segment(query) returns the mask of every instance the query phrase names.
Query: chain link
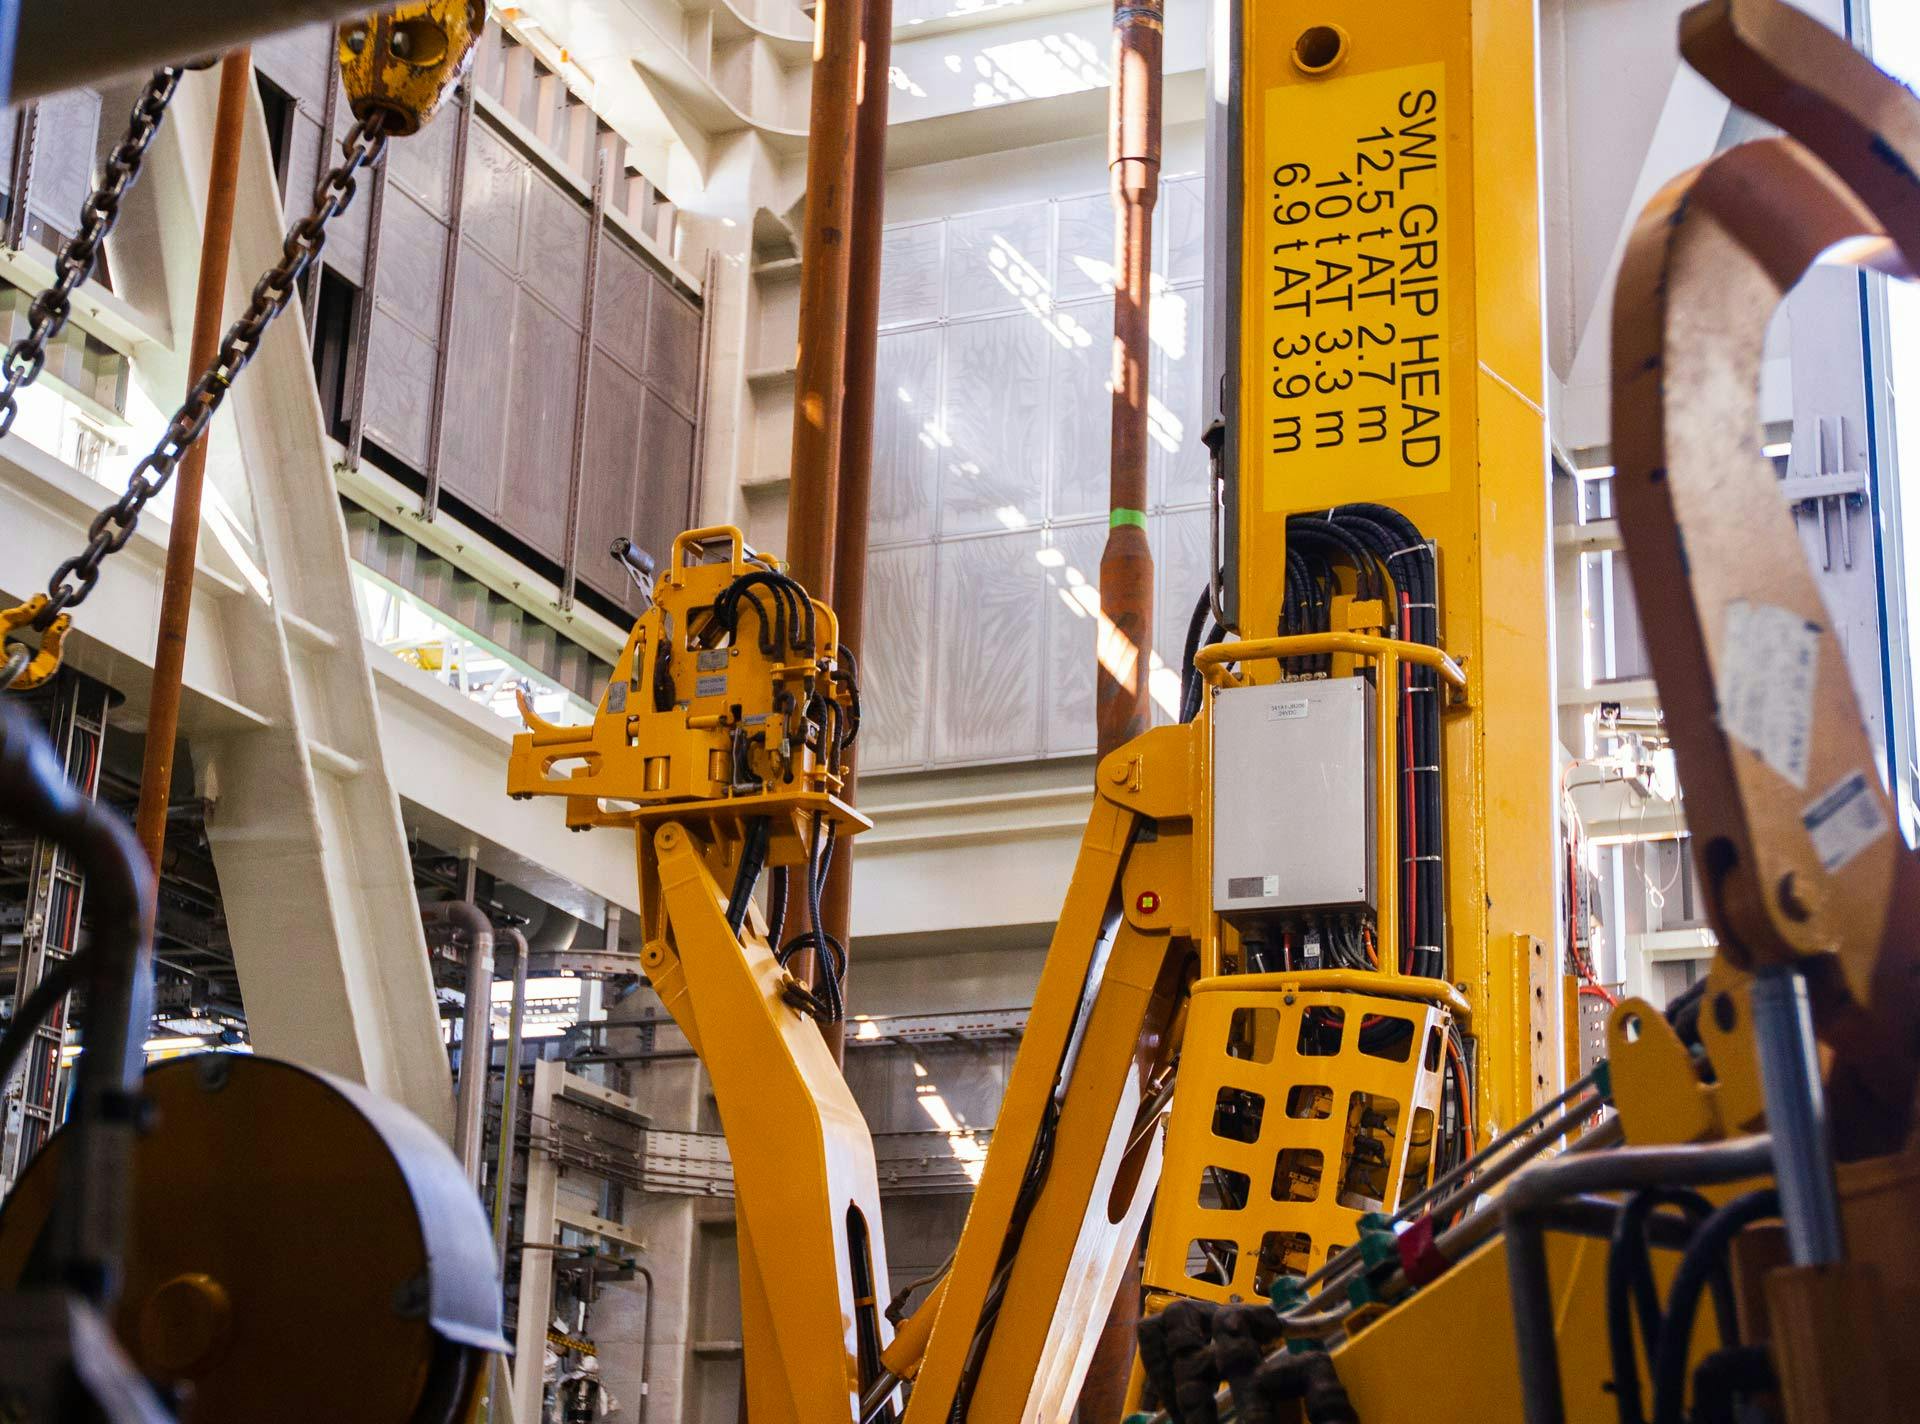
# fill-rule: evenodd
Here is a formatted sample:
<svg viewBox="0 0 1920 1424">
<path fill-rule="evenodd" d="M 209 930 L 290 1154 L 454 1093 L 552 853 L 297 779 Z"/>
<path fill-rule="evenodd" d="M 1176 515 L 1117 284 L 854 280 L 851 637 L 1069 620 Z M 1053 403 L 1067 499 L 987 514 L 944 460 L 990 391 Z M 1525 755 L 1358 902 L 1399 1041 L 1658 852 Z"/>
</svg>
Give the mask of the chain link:
<svg viewBox="0 0 1920 1424">
<path fill-rule="evenodd" d="M 146 504 L 166 487 L 184 454 L 202 437 L 236 379 L 255 355 L 270 324 L 288 306 L 301 280 L 324 246 L 328 224 L 353 202 L 358 170 L 378 162 L 388 143 L 385 113 L 377 110 L 355 125 L 342 142 L 342 160 L 317 185 L 310 214 L 293 225 L 284 242 L 281 260 L 265 272 L 254 287 L 248 307 L 228 329 L 213 363 L 201 374 L 153 450 L 136 467 L 121 498 L 100 511 L 90 525 L 88 543 L 80 553 L 59 565 L 47 587 L 48 605 L 33 622 L 40 629 L 85 600 L 97 582 L 102 561 L 128 543 Z"/>
<path fill-rule="evenodd" d="M 82 205 L 78 233 L 63 246 L 55 261 L 55 281 L 35 298 L 29 309 L 29 330 L 10 347 L 0 368 L 0 438 L 10 431 L 18 415 L 17 394 L 41 375 L 47 359 L 46 346 L 59 335 L 71 315 L 73 294 L 91 277 L 104 241 L 119 218 L 121 203 L 138 178 L 145 157 L 178 86 L 184 66 L 159 68 L 152 74 L 133 109 L 124 136 L 108 156 L 101 182 Z M 24 194 L 14 194 L 13 202 L 24 202 Z"/>
</svg>

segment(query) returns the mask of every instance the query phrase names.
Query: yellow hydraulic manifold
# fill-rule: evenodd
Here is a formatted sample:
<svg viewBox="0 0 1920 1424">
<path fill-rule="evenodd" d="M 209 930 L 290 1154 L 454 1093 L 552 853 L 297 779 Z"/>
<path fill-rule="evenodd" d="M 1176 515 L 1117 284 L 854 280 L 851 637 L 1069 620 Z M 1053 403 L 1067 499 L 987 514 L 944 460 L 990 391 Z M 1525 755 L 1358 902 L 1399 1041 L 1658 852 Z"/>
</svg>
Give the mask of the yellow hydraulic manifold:
<svg viewBox="0 0 1920 1424">
<path fill-rule="evenodd" d="M 363 121 L 376 111 L 385 116 L 387 134 L 406 137 L 423 127 L 451 95 L 469 67 L 486 19 L 485 0 L 418 0 L 376 15 L 347 22 L 338 31 L 338 54 L 344 85 L 354 117 Z"/>
<path fill-rule="evenodd" d="M 529 731 L 516 737 L 509 768 L 509 795 L 565 794 L 570 827 L 634 824 L 647 813 L 699 802 L 723 803 L 736 815 L 762 811 L 810 812 L 827 804 L 843 782 L 836 746 L 858 725 L 857 699 L 839 648 L 837 619 L 829 606 L 805 596 L 772 563 L 748 548 L 737 529 L 708 527 L 678 536 L 653 604 L 635 623 L 592 723 L 578 728 L 546 723 L 520 698 Z"/>
</svg>

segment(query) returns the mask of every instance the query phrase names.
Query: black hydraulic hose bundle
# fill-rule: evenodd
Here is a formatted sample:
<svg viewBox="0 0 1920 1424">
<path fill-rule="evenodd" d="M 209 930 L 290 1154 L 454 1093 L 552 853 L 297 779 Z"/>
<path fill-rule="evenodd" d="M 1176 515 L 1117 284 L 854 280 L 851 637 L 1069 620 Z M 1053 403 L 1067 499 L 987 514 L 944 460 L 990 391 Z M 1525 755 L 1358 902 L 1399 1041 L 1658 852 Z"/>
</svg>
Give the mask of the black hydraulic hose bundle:
<svg viewBox="0 0 1920 1424">
<path fill-rule="evenodd" d="M 715 601 L 714 612 L 722 627 L 737 639 L 741 604 L 752 607 L 760 620 L 759 645 L 764 656 L 780 656 L 788 648 L 811 654 L 815 649 L 815 618 L 813 605 L 805 590 L 789 576 L 772 570 L 757 569 L 738 578 Z M 771 614 L 754 589 L 766 587 L 775 606 Z"/>
<path fill-rule="evenodd" d="M 821 927 L 821 902 L 837 838 L 837 826 L 816 812 L 809 836 L 803 888 L 810 919 L 809 929 L 783 942 L 791 893 L 790 869 L 776 866 L 771 875 L 767 940 L 783 969 L 800 954 L 812 951 L 822 968 L 819 997 L 807 995 L 807 1007 L 831 1023 L 844 1017 L 845 946 Z M 768 658 L 783 658 L 791 652 L 811 658 L 818 650 L 815 612 L 811 599 L 797 582 L 777 569 L 760 567 L 738 577 L 714 602 L 715 622 L 736 642 L 742 610 L 751 607 L 758 620 L 758 647 Z M 835 644 L 831 687 L 812 691 L 802 712 L 803 732 L 826 765 L 837 767 L 858 735 L 861 716 L 856 661 L 845 644 Z M 736 936 L 744 925 L 749 902 L 765 869 L 771 838 L 771 821 L 761 816 L 749 822 L 745 844 L 729 897 L 726 916 Z"/>
<path fill-rule="evenodd" d="M 1413 973 L 1436 978 L 1445 974 L 1443 823 L 1440 780 L 1440 684 L 1433 670 L 1415 666 L 1407 668 L 1413 761 L 1402 769 L 1412 787 L 1413 813 L 1410 837 L 1403 835 L 1403 857 L 1410 862 L 1415 911 L 1406 927 L 1406 965 Z M 1334 508 L 1329 519 L 1367 546 L 1390 574 L 1401 606 L 1389 610 L 1390 619 L 1405 613 L 1407 641 L 1438 647 L 1438 580 L 1434 551 L 1411 520 L 1385 505 L 1357 504 Z M 1381 695 L 1398 695 L 1398 689 L 1381 689 Z"/>
<path fill-rule="evenodd" d="M 1654 1424 L 1684 1424 L 1684 1399 L 1694 1322 L 1701 1293 L 1724 1267 L 1725 1255 L 1733 1238 L 1749 1225 L 1780 1216 L 1779 1191 L 1766 1187 L 1734 1199 L 1705 1220 L 1684 1254 L 1672 1284 L 1654 1358 Z"/>
<path fill-rule="evenodd" d="M 1646 1424 L 1634 1337 L 1636 1318 L 1646 1359 L 1655 1361 L 1663 1318 L 1651 1266 L 1646 1234 L 1647 1217 L 1659 1206 L 1678 1207 L 1694 1230 L 1713 1212 L 1712 1204 L 1695 1190 L 1680 1188 L 1648 1188 L 1633 1195 L 1618 1215 L 1610 1241 L 1606 1287 L 1608 1334 L 1613 1373 L 1613 1391 L 1620 1424 Z M 1724 1284 L 1724 1277 L 1716 1285 L 1716 1294 Z"/>
<path fill-rule="evenodd" d="M 775 959 L 785 969 L 798 954 L 812 950 L 821 967 L 820 984 L 823 994 L 822 1004 L 828 1022 L 839 1022 L 844 1016 L 843 986 L 846 969 L 846 952 L 840 941 L 821 927 L 821 898 L 830 865 L 836 832 L 832 828 L 822 831 L 824 818 L 816 814 L 810 838 L 804 885 L 811 926 L 776 950 Z"/>
<path fill-rule="evenodd" d="M 771 819 L 765 815 L 751 819 L 739 867 L 730 893 L 727 916 L 730 927 L 737 938 L 744 923 L 748 905 L 764 867 L 771 835 Z"/>
<path fill-rule="evenodd" d="M 1183 652 L 1182 673 L 1181 723 L 1190 723 L 1197 716 L 1204 702 L 1204 681 L 1196 665 L 1197 657 L 1203 646 L 1209 646 L 1222 640 L 1225 634 L 1219 623 L 1210 621 L 1211 605 L 1210 590 L 1202 588 L 1189 623 Z"/>
<path fill-rule="evenodd" d="M 1339 1379 L 1333 1358 L 1324 1352 L 1273 1352 L 1282 1331 L 1278 1314 L 1266 1304 L 1223 1304 L 1180 1298 L 1139 1326 L 1139 1354 L 1146 1385 L 1143 1404 L 1163 1408 L 1170 1424 L 1219 1424 L 1219 1387 L 1226 1385 L 1237 1424 L 1274 1424 L 1304 1418 L 1308 1424 L 1358 1424 L 1358 1414 Z"/>
</svg>

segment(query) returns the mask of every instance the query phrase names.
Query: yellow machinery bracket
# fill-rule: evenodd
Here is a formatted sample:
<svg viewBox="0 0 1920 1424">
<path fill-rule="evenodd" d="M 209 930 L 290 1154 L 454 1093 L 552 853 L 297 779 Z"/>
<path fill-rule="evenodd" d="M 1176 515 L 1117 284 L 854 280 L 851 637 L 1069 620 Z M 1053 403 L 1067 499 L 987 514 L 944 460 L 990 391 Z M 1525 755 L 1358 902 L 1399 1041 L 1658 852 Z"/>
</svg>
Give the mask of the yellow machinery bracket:
<svg viewBox="0 0 1920 1424">
<path fill-rule="evenodd" d="M 887 1279 L 872 1138 L 850 1090 L 812 1021 L 785 1002 L 786 975 L 759 934 L 735 936 L 725 917 L 725 895 L 700 851 L 700 838 L 692 827 L 670 819 L 651 832 L 665 914 L 651 931 L 642 959 L 668 1010 L 702 1054 L 727 1131 L 735 1179 L 746 1342 L 754 1365 L 747 1375 L 747 1404 L 753 1418 L 778 1423 L 848 1416 L 859 1393 L 855 1315 L 861 1299 L 877 1330 L 873 1282 Z"/>
</svg>

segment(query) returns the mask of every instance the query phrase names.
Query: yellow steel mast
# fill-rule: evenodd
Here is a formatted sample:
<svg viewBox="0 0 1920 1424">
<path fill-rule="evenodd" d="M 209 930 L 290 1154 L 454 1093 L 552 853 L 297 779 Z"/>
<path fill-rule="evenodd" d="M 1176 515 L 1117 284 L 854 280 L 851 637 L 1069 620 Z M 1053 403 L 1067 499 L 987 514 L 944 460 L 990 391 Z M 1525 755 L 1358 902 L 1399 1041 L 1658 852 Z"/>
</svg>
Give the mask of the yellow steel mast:
<svg viewBox="0 0 1920 1424">
<path fill-rule="evenodd" d="M 1283 0 L 1238 8 L 1233 207 L 1239 298 L 1229 326 L 1238 378 L 1228 387 L 1228 614 L 1245 637 L 1270 636 L 1280 620 L 1288 515 L 1359 503 L 1384 504 L 1403 513 L 1438 550 L 1440 643 L 1470 677 L 1468 703 L 1445 716 L 1441 774 L 1446 812 L 1448 975 L 1473 1010 L 1477 1119 L 1490 1129 L 1519 1119 L 1557 1083 L 1551 574 L 1544 388 L 1534 7 L 1526 0 L 1446 0 L 1389 8 L 1354 0 Z M 1256 680 L 1274 676 L 1272 664 L 1247 669 Z"/>
<path fill-rule="evenodd" d="M 1220 438 L 1225 540 L 1215 610 L 1233 637 L 1199 653 L 1208 706 L 1196 719 L 1212 864 L 1197 872 L 1213 906 L 1187 1022 L 1145 1275 L 1153 1310 L 1182 1295 L 1233 1302 L 1284 1289 L 1356 1239 L 1369 1212 L 1391 1212 L 1438 1174 L 1442 1142 L 1485 1141 L 1561 1089 L 1559 951 L 1555 936 L 1549 469 L 1544 423 L 1533 7 L 1524 0 L 1458 0 L 1391 8 L 1349 0 L 1227 5 L 1232 27 L 1224 145 L 1227 243 L 1212 311 L 1225 327 Z M 1305 874 L 1328 840 L 1359 832 L 1372 840 L 1366 874 L 1331 883 Z M 1235 790 L 1243 779 L 1301 792 L 1276 813 Z M 1243 846 L 1270 830 L 1268 860 L 1249 860 Z"/>
</svg>

